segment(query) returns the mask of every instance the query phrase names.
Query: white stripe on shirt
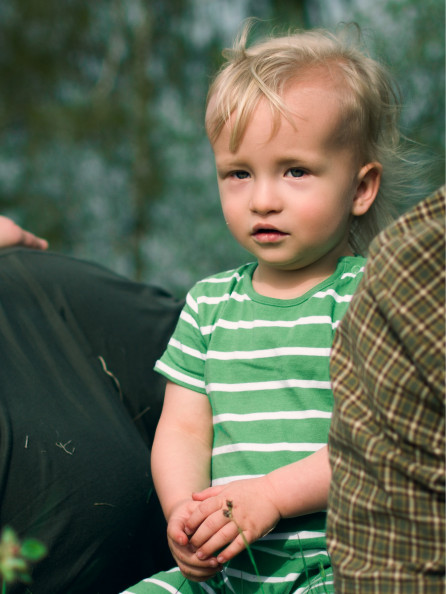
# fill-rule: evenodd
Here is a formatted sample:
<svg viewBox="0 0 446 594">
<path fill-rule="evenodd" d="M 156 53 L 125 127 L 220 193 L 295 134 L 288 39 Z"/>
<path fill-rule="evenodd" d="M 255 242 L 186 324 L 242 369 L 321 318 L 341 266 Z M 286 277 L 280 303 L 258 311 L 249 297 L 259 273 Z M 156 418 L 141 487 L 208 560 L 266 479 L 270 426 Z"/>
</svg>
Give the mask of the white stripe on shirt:
<svg viewBox="0 0 446 594">
<path fill-rule="evenodd" d="M 190 376 L 177 371 L 163 363 L 162 361 L 158 360 L 156 363 L 155 368 L 160 370 L 166 373 L 171 377 L 183 383 L 189 384 L 189 385 L 201 388 L 201 389 L 205 389 L 205 382 L 191 377 Z"/>
<path fill-rule="evenodd" d="M 251 301 L 251 298 L 245 294 L 241 294 L 234 292 L 231 293 L 227 293 L 223 295 L 214 297 L 208 296 L 201 296 L 197 298 L 197 304 L 208 304 L 212 305 L 227 301 L 230 299 L 234 299 L 236 301 L 240 302 L 247 301 Z"/>
<path fill-rule="evenodd" d="M 281 442 L 277 443 L 235 443 L 217 447 L 212 449 L 212 456 L 215 456 L 243 451 L 248 452 L 280 452 L 284 451 L 301 452 L 313 452 L 317 451 L 326 445 L 325 443 L 306 443 L 302 442 L 298 443 Z"/>
<path fill-rule="evenodd" d="M 262 390 L 271 390 L 287 388 L 312 388 L 328 390 L 332 389 L 330 381 L 305 380 L 291 379 L 285 379 L 283 380 L 260 382 L 254 382 L 230 384 L 226 383 L 213 383 L 207 384 L 206 388 L 207 392 L 246 392 Z"/>
<path fill-rule="evenodd" d="M 217 424 L 225 422 L 246 422 L 268 420 L 300 420 L 314 418 L 331 418 L 332 412 L 328 412 L 317 410 L 305 410 L 301 411 L 290 411 L 268 412 L 249 413 L 245 414 L 224 413 L 213 416 L 213 423 Z"/>
<path fill-rule="evenodd" d="M 245 359 L 247 360 L 273 357 L 294 356 L 313 356 L 330 357 L 331 348 L 301 347 L 278 347 L 278 348 L 247 351 L 232 351 L 228 352 L 224 351 L 218 351 L 208 350 L 206 357 L 207 359 L 226 360 L 238 359 L 239 360 Z"/>
<path fill-rule="evenodd" d="M 178 349 L 184 353 L 198 359 L 205 360 L 207 355 L 199 351 L 180 342 L 174 338 L 169 339 L 169 345 Z"/>
<path fill-rule="evenodd" d="M 339 303 L 344 302 L 350 302 L 353 296 L 351 294 L 343 296 L 338 294 L 335 290 L 331 289 L 326 290 L 328 291 L 322 291 L 315 293 L 313 297 L 318 298 L 324 298 L 328 296 L 329 296 L 333 297 L 335 301 Z"/>
<path fill-rule="evenodd" d="M 256 328 L 270 327 L 285 328 L 291 328 L 302 325 L 323 324 L 331 325 L 333 327 L 337 326 L 339 322 L 333 322 L 331 316 L 307 316 L 290 321 L 280 320 L 262 320 L 246 321 L 242 320 L 236 321 L 221 319 L 215 324 L 207 326 L 203 326 L 199 329 L 203 335 L 212 333 L 216 327 L 220 327 L 230 330 L 246 329 L 248 330 Z"/>
</svg>

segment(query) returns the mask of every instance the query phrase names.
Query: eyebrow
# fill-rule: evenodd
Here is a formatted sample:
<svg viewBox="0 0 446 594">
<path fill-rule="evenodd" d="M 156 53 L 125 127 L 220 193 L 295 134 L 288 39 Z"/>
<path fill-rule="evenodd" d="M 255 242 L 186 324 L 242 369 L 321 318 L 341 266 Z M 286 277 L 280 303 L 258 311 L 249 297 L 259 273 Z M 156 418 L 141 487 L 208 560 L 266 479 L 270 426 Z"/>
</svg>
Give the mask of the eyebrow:
<svg viewBox="0 0 446 594">
<path fill-rule="evenodd" d="M 236 169 L 234 170 L 250 168 L 250 165 L 245 160 L 239 159 L 241 160 L 235 159 L 225 159 L 219 162 L 215 160 L 217 170 L 229 170 Z"/>
<path fill-rule="evenodd" d="M 219 162 L 215 158 L 215 162 L 217 166 L 233 168 L 241 168 L 250 166 L 249 161 L 243 158 L 238 159 L 234 157 L 233 159 L 228 159 L 224 158 Z M 293 156 L 288 156 L 278 159 L 277 163 L 282 166 L 289 166 L 298 163 L 308 162 L 308 158 L 302 155 L 297 154 Z"/>
</svg>

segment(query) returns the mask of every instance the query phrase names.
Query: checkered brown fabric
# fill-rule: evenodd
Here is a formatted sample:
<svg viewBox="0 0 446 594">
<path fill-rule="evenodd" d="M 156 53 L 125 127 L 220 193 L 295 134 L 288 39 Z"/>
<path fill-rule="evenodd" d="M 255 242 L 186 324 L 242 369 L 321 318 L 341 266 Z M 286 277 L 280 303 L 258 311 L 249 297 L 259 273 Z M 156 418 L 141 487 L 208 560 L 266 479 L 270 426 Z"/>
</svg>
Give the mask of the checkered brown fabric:
<svg viewBox="0 0 446 594">
<path fill-rule="evenodd" d="M 371 593 L 378 594 L 445 593 L 445 350 L 444 346 L 445 220 L 445 194 L 442 188 L 395 222 L 373 242 L 362 282 L 336 334 L 332 352 L 331 371 L 335 403 L 329 440 L 330 461 L 333 473 L 327 521 L 327 537 L 335 575 L 336 594 Z"/>
</svg>

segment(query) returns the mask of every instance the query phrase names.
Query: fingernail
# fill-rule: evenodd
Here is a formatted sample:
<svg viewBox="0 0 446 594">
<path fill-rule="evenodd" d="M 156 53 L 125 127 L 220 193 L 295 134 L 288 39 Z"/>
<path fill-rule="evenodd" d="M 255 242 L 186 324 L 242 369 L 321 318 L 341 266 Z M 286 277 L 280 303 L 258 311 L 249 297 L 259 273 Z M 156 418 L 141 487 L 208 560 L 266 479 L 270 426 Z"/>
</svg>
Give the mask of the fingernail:
<svg viewBox="0 0 446 594">
<path fill-rule="evenodd" d="M 192 531 L 187 527 L 186 526 L 184 530 L 187 536 L 191 536 L 192 535 Z"/>
<path fill-rule="evenodd" d="M 219 564 L 223 564 L 225 561 L 224 557 L 223 556 L 219 556 L 218 555 L 217 560 Z"/>
<path fill-rule="evenodd" d="M 199 550 L 196 554 L 199 559 L 203 559 L 204 558 L 204 554 L 200 551 Z"/>
</svg>

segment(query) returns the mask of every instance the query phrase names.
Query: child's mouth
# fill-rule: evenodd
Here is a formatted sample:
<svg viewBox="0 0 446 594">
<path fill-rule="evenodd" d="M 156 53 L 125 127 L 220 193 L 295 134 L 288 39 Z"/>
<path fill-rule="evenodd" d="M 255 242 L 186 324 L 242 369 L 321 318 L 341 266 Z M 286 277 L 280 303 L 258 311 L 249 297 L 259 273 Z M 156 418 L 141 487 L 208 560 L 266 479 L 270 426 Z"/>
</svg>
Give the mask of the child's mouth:
<svg viewBox="0 0 446 594">
<path fill-rule="evenodd" d="M 279 241 L 289 234 L 278 229 L 270 227 L 260 227 L 260 226 L 253 229 L 252 235 L 258 243 L 273 243 Z"/>
</svg>

